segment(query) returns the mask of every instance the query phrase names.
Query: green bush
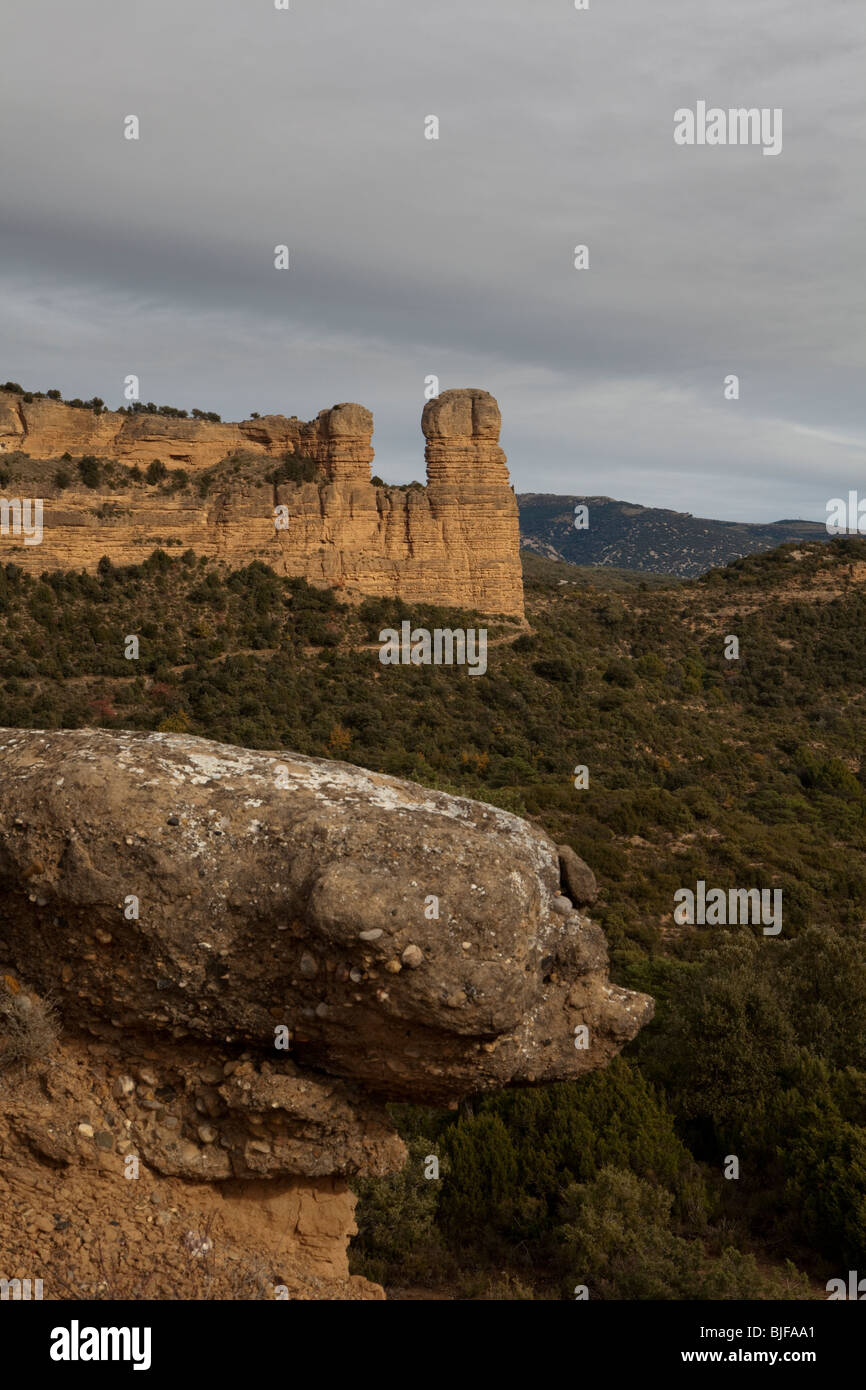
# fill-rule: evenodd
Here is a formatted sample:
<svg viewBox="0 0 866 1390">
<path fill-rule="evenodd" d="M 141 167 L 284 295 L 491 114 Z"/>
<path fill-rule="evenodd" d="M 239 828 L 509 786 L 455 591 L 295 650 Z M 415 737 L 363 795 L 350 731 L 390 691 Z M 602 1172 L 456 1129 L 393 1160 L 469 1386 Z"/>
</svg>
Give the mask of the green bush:
<svg viewBox="0 0 866 1390">
<path fill-rule="evenodd" d="M 150 485 L 155 485 L 163 481 L 166 477 L 168 473 L 167 467 L 162 460 L 156 458 L 151 462 L 146 471 L 145 476 L 146 482 Z"/>
<path fill-rule="evenodd" d="M 809 1283 L 790 1264 L 783 1275 L 762 1276 L 754 1259 L 729 1247 L 714 1258 L 701 1240 L 683 1238 L 671 1228 L 671 1194 L 628 1171 L 607 1166 L 589 1183 L 570 1186 L 564 1194 L 557 1233 L 565 1296 L 575 1296 L 573 1291 L 585 1285 L 591 1300 L 714 1300 L 809 1297 Z"/>
<path fill-rule="evenodd" d="M 581 685 L 583 681 L 583 673 L 580 668 L 558 658 L 541 660 L 533 663 L 532 668 L 535 673 L 547 681 L 556 682 L 566 682 L 572 685 Z"/>
<path fill-rule="evenodd" d="M 297 484 L 311 482 L 322 476 L 321 471 L 315 460 L 301 456 L 286 454 L 281 463 L 270 473 L 270 481 L 276 485 L 282 483 L 293 483 Z"/>
<path fill-rule="evenodd" d="M 94 456 L 86 455 L 79 460 L 78 469 L 81 480 L 86 487 L 93 489 L 99 488 L 101 481 L 101 469 L 99 461 Z"/>
<path fill-rule="evenodd" d="M 378 1179 L 354 1178 L 351 1185 L 359 1198 L 355 1215 L 358 1232 L 350 1250 L 352 1271 L 380 1281 L 390 1282 L 395 1278 L 402 1281 L 436 1282 L 448 1268 L 450 1263 L 436 1221 L 439 1193 L 447 1178 L 447 1169 L 441 1168 L 439 1179 L 424 1177 L 430 1155 L 436 1156 L 436 1142 L 421 1133 L 409 1140 L 407 1161 L 399 1171 Z"/>
</svg>

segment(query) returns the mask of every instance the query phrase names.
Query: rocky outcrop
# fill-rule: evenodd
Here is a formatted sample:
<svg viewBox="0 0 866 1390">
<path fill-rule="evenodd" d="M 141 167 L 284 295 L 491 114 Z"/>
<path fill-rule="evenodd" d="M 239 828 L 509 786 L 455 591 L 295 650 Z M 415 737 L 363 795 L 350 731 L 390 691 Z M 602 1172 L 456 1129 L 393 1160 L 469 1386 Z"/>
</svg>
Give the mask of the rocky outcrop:
<svg viewBox="0 0 866 1390">
<path fill-rule="evenodd" d="M 589 905 L 595 901 L 598 891 L 596 878 L 593 872 L 583 859 L 578 856 L 570 846 L 564 844 L 557 847 L 558 851 L 563 887 L 568 897 L 578 906 Z"/>
<path fill-rule="evenodd" d="M 13 534 L 0 536 L 0 554 L 35 572 L 59 568 L 94 569 L 104 554 L 116 564 L 140 563 L 158 544 L 183 547 L 239 567 L 259 559 L 281 573 L 342 590 L 348 597 L 379 596 L 523 617 L 523 595 L 517 506 L 499 441 L 500 414 L 493 396 L 478 390 L 446 391 L 426 405 L 422 422 L 426 439 L 428 486 L 407 489 L 372 485 L 371 476 L 373 419 L 363 406 L 345 403 L 321 412 L 312 423 L 276 416 L 224 425 L 142 414 L 101 413 L 0 392 L 0 451 L 20 451 L 35 460 L 89 454 L 145 468 L 157 457 L 170 469 L 201 470 L 241 451 L 247 462 L 261 456 L 261 470 L 239 483 L 229 469 L 204 499 L 194 490 L 175 494 L 161 487 L 87 488 L 77 484 L 61 492 L 53 484 L 54 467 L 16 483 L 18 494 L 44 497 L 42 543 L 29 545 Z M 269 483 L 273 460 L 288 456 L 314 460 L 319 472 L 314 481 Z"/>
<path fill-rule="evenodd" d="M 149 1169 L 172 1178 L 230 1184 L 292 1181 L 293 1202 L 306 1191 L 339 1196 L 351 1174 L 380 1174 L 400 1166 L 404 1153 L 383 1104 L 396 1098 L 443 1104 L 489 1088 L 573 1077 L 605 1065 L 651 1016 L 652 1000 L 610 984 L 604 935 L 561 894 L 558 848 L 537 829 L 504 811 L 345 765 L 284 753 L 253 752 L 187 736 L 76 730 L 0 732 L 0 975 L 52 996 L 72 1037 L 95 1039 L 115 1115 L 104 1142 L 115 1155 L 136 1154 Z M 54 1148 L 54 1162 L 70 1162 L 81 1136 L 59 1129 L 51 1136 L 32 1120 L 30 1146 Z M 345 1251 L 351 1204 L 335 1242 Z"/>
<path fill-rule="evenodd" d="M 422 429 L 425 436 L 428 483 L 434 485 L 450 485 L 458 488 L 467 476 L 483 479 L 487 485 L 494 486 L 509 483 L 505 455 L 498 443 L 501 425 L 501 416 L 495 399 L 487 392 L 475 389 L 448 390 L 427 402 L 422 415 Z"/>
<path fill-rule="evenodd" d="M 169 417 L 153 413 L 96 412 L 43 398 L 26 399 L 18 394 L 0 391 L 0 454 L 21 450 L 38 459 L 56 459 L 66 452 L 77 458 L 87 454 L 146 467 L 158 456 L 169 468 L 205 469 L 239 450 L 278 459 L 288 452 L 319 461 L 326 477 L 369 480 L 372 457 L 372 415 L 362 406 L 344 403 L 323 411 L 310 423 L 274 414 L 233 424 Z"/>
</svg>

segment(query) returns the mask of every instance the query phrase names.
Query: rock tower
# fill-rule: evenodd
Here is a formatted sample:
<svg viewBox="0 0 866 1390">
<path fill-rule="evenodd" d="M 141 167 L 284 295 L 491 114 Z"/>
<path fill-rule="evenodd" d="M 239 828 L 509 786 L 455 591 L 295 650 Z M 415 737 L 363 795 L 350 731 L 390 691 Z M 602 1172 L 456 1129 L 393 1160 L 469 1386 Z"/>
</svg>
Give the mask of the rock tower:
<svg viewBox="0 0 866 1390">
<path fill-rule="evenodd" d="M 140 563 L 158 545 L 187 548 L 238 567 L 259 559 L 281 573 L 342 590 L 349 597 L 379 596 L 523 617 L 523 600 L 517 505 L 499 440 L 500 414 L 495 398 L 481 389 L 447 390 L 426 404 L 421 422 L 426 441 L 427 487 L 376 486 L 371 480 L 373 416 L 358 403 L 339 403 L 308 422 L 276 415 L 227 424 L 142 413 L 95 412 L 46 399 L 0 391 L 0 454 L 10 475 L 2 495 L 44 498 L 42 541 L 29 545 L 11 531 L 0 536 L 0 557 L 34 572 L 62 568 L 94 570 L 104 554 L 115 564 Z M 167 484 L 84 487 L 74 462 L 88 454 L 145 469 L 158 457 L 171 472 L 182 468 L 192 477 L 184 491 L 171 491 Z M 317 474 L 310 482 L 272 481 L 269 461 L 288 457 L 313 460 Z M 69 453 L 72 484 L 62 489 L 56 485 L 57 459 Z M 201 497 L 195 475 L 216 469 L 207 493 Z M 230 466 L 218 467 L 227 458 L 244 460 L 243 481 Z M 277 507 L 284 507 L 285 529 L 274 526 Z"/>
</svg>

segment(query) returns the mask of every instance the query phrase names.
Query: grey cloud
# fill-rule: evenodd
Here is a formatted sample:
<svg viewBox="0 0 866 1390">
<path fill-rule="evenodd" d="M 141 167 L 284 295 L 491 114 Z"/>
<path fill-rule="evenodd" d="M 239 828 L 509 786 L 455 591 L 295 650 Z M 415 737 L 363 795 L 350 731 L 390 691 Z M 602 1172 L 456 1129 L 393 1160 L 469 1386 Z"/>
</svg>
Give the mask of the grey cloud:
<svg viewBox="0 0 866 1390">
<path fill-rule="evenodd" d="M 735 0 L 721 8 L 696 7 L 692 0 L 610 0 L 585 12 L 536 0 L 295 0 L 288 14 L 232 0 L 148 0 L 147 5 L 83 0 L 76 6 L 21 7 L 5 21 L 5 141 L 0 286 L 5 376 L 116 401 L 125 371 L 139 369 L 147 398 L 217 409 L 227 417 L 267 408 L 308 415 L 338 399 L 358 398 L 375 410 L 378 471 L 395 479 L 423 475 L 419 424 L 424 376 L 436 372 L 442 385 L 482 385 L 499 395 L 512 474 L 519 489 L 600 493 L 730 517 L 823 516 L 824 498 L 863 479 L 863 18 L 847 0 L 794 8 L 785 0 Z M 701 98 L 715 104 L 783 107 L 784 150 L 775 160 L 754 149 L 675 148 L 672 112 Z M 289 243 L 294 267 L 285 275 L 272 270 L 273 245 Z M 123 141 L 120 123 L 128 112 L 141 116 L 142 140 Z M 721 379 L 730 371 L 741 376 L 741 401 L 724 402 Z M 433 112 L 443 123 L 439 142 L 423 140 L 422 119 Z M 590 245 L 590 271 L 572 269 L 574 243 Z"/>
</svg>

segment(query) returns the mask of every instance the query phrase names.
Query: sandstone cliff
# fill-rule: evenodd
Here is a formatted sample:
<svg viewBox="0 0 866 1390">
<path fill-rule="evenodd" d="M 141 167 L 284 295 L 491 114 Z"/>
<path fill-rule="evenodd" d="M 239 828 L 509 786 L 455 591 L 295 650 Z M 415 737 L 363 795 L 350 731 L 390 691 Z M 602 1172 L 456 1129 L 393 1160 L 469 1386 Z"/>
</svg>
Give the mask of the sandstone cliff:
<svg viewBox="0 0 866 1390">
<path fill-rule="evenodd" d="M 239 448 L 274 458 L 289 452 L 316 459 L 329 477 L 337 476 L 345 464 L 344 476 L 368 478 L 373 453 L 370 441 L 373 425 L 371 412 L 355 404 L 342 404 L 321 412 L 313 422 L 303 422 L 294 417 L 268 416 L 237 423 L 215 423 L 207 420 L 171 418 L 142 412 L 133 414 L 77 408 L 42 397 L 27 401 L 20 395 L 0 390 L 0 454 L 22 450 L 34 458 L 54 459 L 67 452 L 76 457 L 88 454 L 146 467 L 157 456 L 170 467 L 208 468 Z"/>
<path fill-rule="evenodd" d="M 605 1065 L 651 1016 L 652 1000 L 609 984 L 604 934 L 561 893 L 562 876 L 576 884 L 575 868 L 542 833 L 508 812 L 345 765 L 284 753 L 253 752 L 186 736 L 79 730 L 47 733 L 9 730 L 0 732 L 0 985 L 39 1008 L 41 995 L 54 997 L 65 1025 L 62 1043 L 37 1094 L 6 1103 L 0 1127 L 0 1181 L 18 1201 L 8 1157 L 25 1146 L 55 1210 L 91 1170 L 122 1188 L 124 1159 L 139 1157 L 147 1191 L 160 1179 L 201 1185 L 201 1211 L 218 1210 L 229 1242 L 263 1221 L 269 1237 L 257 1247 L 270 1279 L 304 1297 L 376 1295 L 362 1280 L 348 1281 L 345 1253 L 354 1205 L 345 1180 L 352 1174 L 381 1174 L 400 1166 L 405 1156 L 383 1104 L 391 1097 L 443 1104 L 491 1087 L 573 1077 Z M 129 1194 L 124 1207 L 132 1242 L 147 1235 L 146 1216 L 136 1228 Z M 196 1206 L 187 1186 L 183 1221 Z"/>
<path fill-rule="evenodd" d="M 43 537 L 40 544 L 26 545 L 15 534 L 0 535 L 0 554 L 34 572 L 67 567 L 94 570 L 103 554 L 117 564 L 139 563 L 159 544 L 189 548 L 235 567 L 260 559 L 280 573 L 344 591 L 348 597 L 373 595 L 523 617 L 523 599 L 517 506 L 499 441 L 500 415 L 495 399 L 483 390 L 448 391 L 426 404 L 421 425 L 426 437 L 427 487 L 410 489 L 372 485 L 371 476 L 373 419 L 363 406 L 345 403 L 321 412 L 312 423 L 276 416 L 226 425 L 141 414 L 95 413 L 43 399 L 25 403 L 22 396 L 0 391 L 0 447 L 14 471 L 4 494 L 44 497 Z M 77 482 L 62 492 L 53 485 L 54 468 L 18 469 L 21 453 L 37 461 L 89 454 L 142 468 L 158 457 L 170 470 L 202 471 L 239 452 L 248 464 L 242 482 L 227 468 L 204 498 L 193 488 L 181 493 L 142 485 L 89 489 Z M 289 456 L 313 460 L 318 471 L 314 481 L 269 483 L 274 461 Z"/>
</svg>

